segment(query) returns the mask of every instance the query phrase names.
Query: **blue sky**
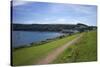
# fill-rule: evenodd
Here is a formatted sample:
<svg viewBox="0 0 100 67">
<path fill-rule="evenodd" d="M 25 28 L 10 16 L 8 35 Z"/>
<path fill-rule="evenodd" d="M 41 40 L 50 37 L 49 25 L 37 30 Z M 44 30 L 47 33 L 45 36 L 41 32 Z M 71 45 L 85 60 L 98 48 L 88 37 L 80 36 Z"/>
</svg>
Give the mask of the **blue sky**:
<svg viewBox="0 0 100 67">
<path fill-rule="evenodd" d="M 72 24 L 83 23 L 89 25 L 96 25 L 97 19 L 97 7 L 94 5 L 86 5 L 70 4 L 58 3 L 54 3 L 38 2 L 22 1 L 13 1 L 13 23 L 28 24 Z"/>
</svg>

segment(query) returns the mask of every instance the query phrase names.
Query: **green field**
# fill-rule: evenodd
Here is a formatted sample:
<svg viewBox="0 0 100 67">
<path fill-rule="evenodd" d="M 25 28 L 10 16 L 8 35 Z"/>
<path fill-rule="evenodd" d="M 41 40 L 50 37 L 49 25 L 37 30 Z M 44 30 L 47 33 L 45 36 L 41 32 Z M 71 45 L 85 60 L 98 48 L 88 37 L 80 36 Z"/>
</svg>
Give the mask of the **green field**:
<svg viewBox="0 0 100 67">
<path fill-rule="evenodd" d="M 46 57 L 47 54 L 59 47 L 62 46 L 68 42 L 79 36 L 80 34 L 84 34 L 83 35 L 79 41 L 74 44 L 70 46 L 60 55 L 56 58 L 57 59 L 52 62 L 53 63 L 61 63 L 76 62 L 83 62 L 92 61 L 96 61 L 97 59 L 97 35 L 96 31 L 89 31 L 91 32 L 86 32 L 78 34 L 70 35 L 72 36 L 67 36 L 63 38 L 59 38 L 53 41 L 51 41 L 47 43 L 40 45 L 36 46 L 26 47 L 15 50 L 13 50 L 12 55 L 13 55 L 12 59 L 13 65 L 30 65 L 35 64 L 40 60 L 45 57 Z"/>
<path fill-rule="evenodd" d="M 75 34 L 70 36 L 69 36 L 59 39 L 54 40 L 56 41 L 48 42 L 48 43 L 37 46 L 27 47 L 15 50 L 13 50 L 12 55 L 13 55 L 12 59 L 13 65 L 23 65 L 36 64 L 37 61 L 44 57 L 50 52 L 54 50 L 56 48 L 62 46 L 68 42 L 72 40 L 78 36 L 80 34 Z"/>
<path fill-rule="evenodd" d="M 97 60 L 97 32 L 95 31 L 90 31 L 92 32 L 87 32 L 83 33 L 84 35 L 83 36 L 76 44 L 72 45 L 68 48 L 58 57 L 57 58 L 56 60 L 51 63 L 62 63 L 75 62 L 82 62 L 95 61 Z"/>
</svg>

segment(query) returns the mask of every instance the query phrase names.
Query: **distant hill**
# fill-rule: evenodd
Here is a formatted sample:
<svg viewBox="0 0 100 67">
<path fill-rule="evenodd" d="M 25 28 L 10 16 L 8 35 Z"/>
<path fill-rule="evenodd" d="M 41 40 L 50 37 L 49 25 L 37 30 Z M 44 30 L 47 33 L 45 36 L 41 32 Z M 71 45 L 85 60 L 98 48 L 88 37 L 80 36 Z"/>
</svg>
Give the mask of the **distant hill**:
<svg viewBox="0 0 100 67">
<path fill-rule="evenodd" d="M 92 30 L 92 29 L 97 27 L 93 26 L 89 26 L 84 24 L 79 23 L 77 24 L 12 24 L 12 30 L 21 31 L 19 30 L 28 31 L 54 31 L 61 32 L 62 31 L 63 32 L 67 30 L 67 31 L 74 30 L 72 31 L 76 30 L 80 32 L 88 30 Z"/>
</svg>

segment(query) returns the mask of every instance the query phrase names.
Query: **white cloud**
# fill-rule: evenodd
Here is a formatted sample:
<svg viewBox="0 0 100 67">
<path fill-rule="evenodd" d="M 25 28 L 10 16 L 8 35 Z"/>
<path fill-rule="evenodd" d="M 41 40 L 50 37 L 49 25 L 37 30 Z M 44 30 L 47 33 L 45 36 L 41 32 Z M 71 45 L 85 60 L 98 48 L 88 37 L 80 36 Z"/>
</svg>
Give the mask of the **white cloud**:
<svg viewBox="0 0 100 67">
<path fill-rule="evenodd" d="M 12 22 L 15 23 L 22 24 L 20 23 L 25 24 L 32 24 L 37 22 L 31 21 L 26 21 L 18 22 L 20 21 L 16 22 Z"/>
<path fill-rule="evenodd" d="M 26 1 L 14 0 L 13 2 L 13 6 L 18 6 L 23 5 L 28 3 L 30 3 Z"/>
<path fill-rule="evenodd" d="M 77 24 L 77 21 L 73 20 L 69 20 L 64 18 L 60 18 L 51 20 L 46 21 L 48 20 L 44 21 L 36 22 L 38 24 Z"/>
<path fill-rule="evenodd" d="M 62 18 L 61 19 L 51 20 L 38 21 L 30 20 L 32 21 L 26 21 L 22 22 L 24 24 L 75 24 L 80 23 L 87 24 L 87 22 L 86 21 L 82 21 L 75 19 L 70 20 Z M 14 22 L 17 23 L 21 23 L 21 22 Z"/>
<path fill-rule="evenodd" d="M 71 5 L 67 5 L 72 9 L 73 9 L 73 11 L 79 12 L 87 14 L 92 14 L 93 12 L 93 8 L 89 6 L 85 5 L 73 5 L 75 6 Z"/>
<path fill-rule="evenodd" d="M 66 9 L 64 7 L 66 6 L 62 5 L 64 6 L 58 5 L 53 5 L 53 4 L 49 6 L 49 11 L 52 13 L 58 13 Z"/>
<path fill-rule="evenodd" d="M 48 18 L 43 19 L 46 21 L 51 20 Z"/>
<path fill-rule="evenodd" d="M 57 21 L 61 22 L 65 22 L 67 20 L 62 18 L 61 19 L 57 19 Z"/>
</svg>

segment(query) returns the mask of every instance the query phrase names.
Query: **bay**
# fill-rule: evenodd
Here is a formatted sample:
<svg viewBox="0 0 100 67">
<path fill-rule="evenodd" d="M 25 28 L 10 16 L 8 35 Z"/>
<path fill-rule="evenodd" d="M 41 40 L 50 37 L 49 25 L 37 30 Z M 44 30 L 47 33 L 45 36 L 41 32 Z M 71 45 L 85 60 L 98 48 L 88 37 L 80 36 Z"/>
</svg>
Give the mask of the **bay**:
<svg viewBox="0 0 100 67">
<path fill-rule="evenodd" d="M 22 46 L 27 45 L 30 43 L 34 42 L 45 41 L 47 39 L 51 39 L 64 35 L 63 33 L 55 32 L 44 32 L 34 31 L 36 32 L 30 31 L 12 31 L 12 47 L 18 47 Z"/>
</svg>

